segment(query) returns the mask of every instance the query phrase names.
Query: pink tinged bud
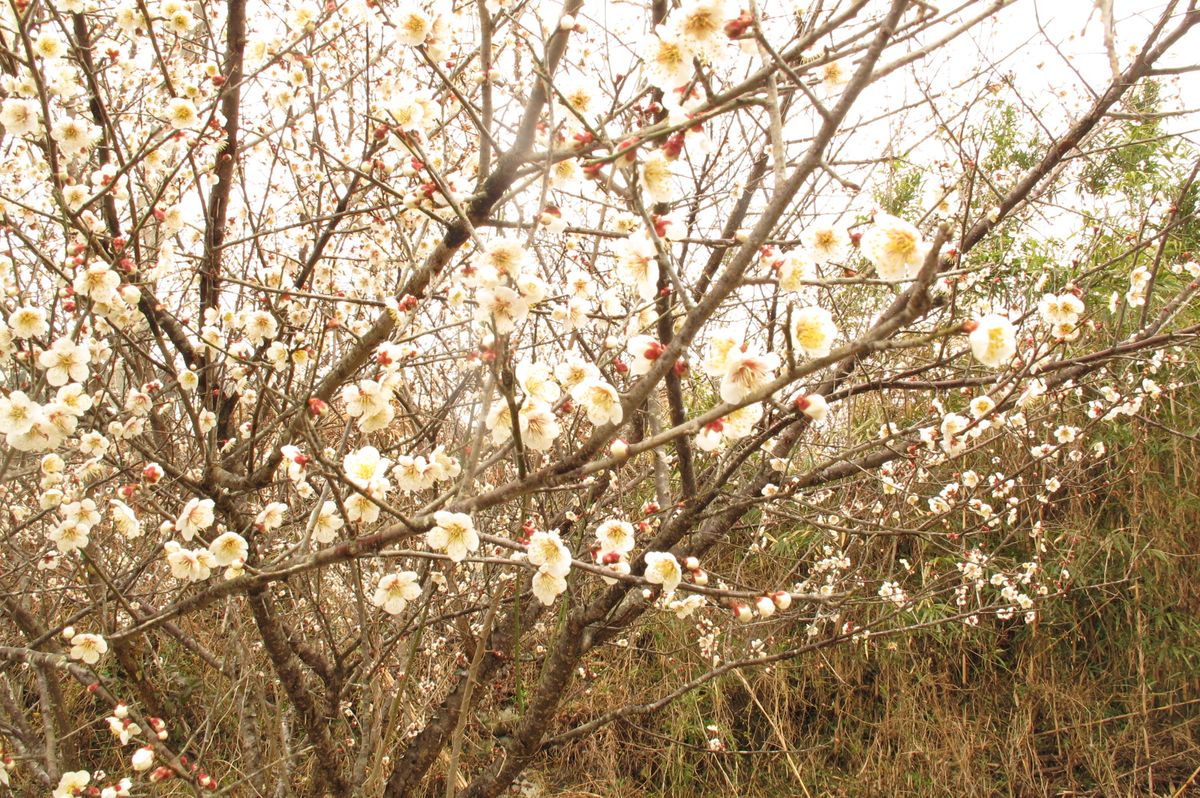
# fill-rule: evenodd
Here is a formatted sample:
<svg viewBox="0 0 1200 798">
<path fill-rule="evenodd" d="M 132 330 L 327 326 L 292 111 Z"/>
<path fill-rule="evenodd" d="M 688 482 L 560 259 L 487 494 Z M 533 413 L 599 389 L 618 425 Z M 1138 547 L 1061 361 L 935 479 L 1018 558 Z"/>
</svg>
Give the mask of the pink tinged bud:
<svg viewBox="0 0 1200 798">
<path fill-rule="evenodd" d="M 731 605 L 731 610 L 736 620 L 742 623 L 749 623 L 753 618 L 753 612 L 747 604 L 740 602 L 736 602 Z"/>
<path fill-rule="evenodd" d="M 792 601 L 792 597 L 790 593 L 786 591 L 778 591 L 771 594 L 771 598 L 778 609 L 782 611 L 785 611 L 790 608 Z"/>
<path fill-rule="evenodd" d="M 131 759 L 131 765 L 134 770 L 138 772 L 143 772 L 149 769 L 153 765 L 154 755 L 154 750 L 149 746 L 145 746 L 138 749 L 133 755 Z"/>
<path fill-rule="evenodd" d="M 755 603 L 755 608 L 760 616 L 767 618 L 773 615 L 776 610 L 775 602 L 768 596 L 760 596 Z"/>
<path fill-rule="evenodd" d="M 693 583 L 699 586 L 705 586 L 708 584 L 709 580 L 707 572 L 703 570 L 697 570 L 692 573 L 692 579 Z"/>
</svg>

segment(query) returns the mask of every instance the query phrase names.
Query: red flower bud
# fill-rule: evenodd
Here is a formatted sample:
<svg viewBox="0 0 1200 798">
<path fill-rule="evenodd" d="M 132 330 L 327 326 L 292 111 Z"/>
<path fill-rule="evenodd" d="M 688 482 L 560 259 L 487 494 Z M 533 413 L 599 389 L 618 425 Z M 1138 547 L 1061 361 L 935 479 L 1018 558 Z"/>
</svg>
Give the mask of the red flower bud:
<svg viewBox="0 0 1200 798">
<path fill-rule="evenodd" d="M 748 11 L 742 11 L 736 18 L 726 23 L 724 31 L 728 38 L 733 39 L 742 38 L 746 32 L 753 24 L 753 15 Z"/>
<path fill-rule="evenodd" d="M 663 152 L 668 158 L 673 159 L 678 158 L 683 149 L 685 141 L 685 134 L 681 131 L 673 134 L 667 139 L 662 148 Z"/>
<path fill-rule="evenodd" d="M 633 163 L 636 158 L 636 150 L 640 143 L 638 138 L 634 137 L 622 141 L 618 144 L 617 149 L 618 153 L 622 156 L 627 163 Z"/>
<path fill-rule="evenodd" d="M 174 775 L 173 771 L 168 766 L 159 766 L 152 771 L 149 777 L 150 782 L 155 783 L 171 779 Z"/>
</svg>

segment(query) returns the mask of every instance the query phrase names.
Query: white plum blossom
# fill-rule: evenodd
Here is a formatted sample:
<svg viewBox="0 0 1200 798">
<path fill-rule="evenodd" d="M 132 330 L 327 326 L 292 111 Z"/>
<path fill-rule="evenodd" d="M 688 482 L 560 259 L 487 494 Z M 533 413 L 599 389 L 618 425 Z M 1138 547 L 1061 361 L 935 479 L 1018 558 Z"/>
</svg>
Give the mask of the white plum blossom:
<svg viewBox="0 0 1200 798">
<path fill-rule="evenodd" d="M 91 780 L 91 774 L 87 771 L 65 771 L 60 777 L 59 781 L 52 793 L 52 798 L 73 798 L 83 794 Z"/>
<path fill-rule="evenodd" d="M 815 422 L 823 422 L 828 415 L 829 409 L 827 401 L 821 394 L 800 392 L 792 400 L 795 407 Z"/>
<path fill-rule="evenodd" d="M 256 515 L 254 524 L 260 531 L 267 532 L 280 527 L 284 523 L 288 506 L 281 502 L 270 502 Z"/>
<path fill-rule="evenodd" d="M 831 262 L 840 263 L 845 261 L 849 256 L 852 244 L 850 236 L 844 228 L 831 225 L 813 225 L 802 234 L 801 239 L 806 248 L 807 255 L 814 262 L 819 265 Z"/>
<path fill-rule="evenodd" d="M 635 288 L 639 298 L 644 301 L 653 298 L 658 290 L 659 270 L 657 260 L 657 251 L 652 240 L 644 232 L 631 235 L 619 242 L 616 248 L 617 263 L 616 272 L 618 279 L 625 285 Z"/>
<path fill-rule="evenodd" d="M 481 288 L 477 294 L 478 306 L 476 312 L 476 318 L 481 321 L 491 321 L 494 325 L 497 334 L 504 335 L 512 333 L 527 316 L 529 310 L 527 301 L 512 289 L 506 286 L 496 286 L 492 288 Z"/>
<path fill-rule="evenodd" d="M 669 203 L 675 200 L 677 196 L 677 190 L 670 160 L 661 149 L 655 149 L 646 156 L 641 165 L 640 174 L 641 186 L 650 204 Z"/>
<path fill-rule="evenodd" d="M 453 562 L 462 562 L 468 554 L 479 549 L 480 539 L 470 516 L 464 513 L 445 511 L 438 511 L 434 516 L 436 525 L 426 533 L 426 543 L 432 549 L 445 552 Z"/>
<path fill-rule="evenodd" d="M 49 325 L 45 311 L 41 308 L 26 305 L 18 308 L 11 313 L 8 318 L 8 325 L 13 336 L 20 339 L 27 339 L 46 335 L 49 330 Z"/>
<path fill-rule="evenodd" d="M 807 283 L 814 281 L 817 277 L 816 264 L 803 253 L 793 252 L 784 257 L 779 266 L 778 277 L 780 289 L 794 293 L 803 291 Z"/>
<path fill-rule="evenodd" d="M 979 362 L 991 368 L 999 368 L 1009 364 L 1016 352 L 1016 329 L 1005 315 L 991 313 L 978 320 L 977 325 L 969 334 L 968 338 L 972 353 Z"/>
<path fill-rule="evenodd" d="M 731 354 L 743 346 L 743 339 L 742 335 L 732 330 L 719 330 L 713 334 L 709 342 L 706 355 L 702 363 L 702 370 L 707 376 L 719 379 L 725 375 Z"/>
<path fill-rule="evenodd" d="M 617 519 L 611 519 L 600 524 L 595 531 L 596 537 L 599 544 L 601 553 L 610 553 L 627 554 L 633 550 L 636 540 L 633 525 L 628 522 Z"/>
<path fill-rule="evenodd" d="M 387 574 L 381 577 L 372 598 L 372 604 L 391 615 L 397 615 L 403 612 L 408 603 L 418 598 L 421 594 L 422 590 L 416 573 L 412 571 L 401 571 Z"/>
<path fill-rule="evenodd" d="M 60 149 L 68 157 L 87 153 L 93 148 L 100 135 L 99 129 L 92 123 L 79 117 L 69 116 L 56 122 L 51 129 L 51 137 L 57 142 Z"/>
<path fill-rule="evenodd" d="M 668 93 L 687 82 L 693 75 L 693 61 L 695 53 L 690 44 L 678 34 L 661 25 L 642 42 L 641 52 L 646 79 L 652 85 Z"/>
<path fill-rule="evenodd" d="M 665 595 L 671 595 L 682 581 L 682 570 L 674 554 L 667 552 L 654 551 L 646 553 L 645 560 L 646 566 L 644 576 L 648 583 L 661 585 Z"/>
<path fill-rule="evenodd" d="M 828 355 L 838 334 L 838 330 L 829 311 L 816 306 L 810 306 L 794 311 L 792 315 L 792 337 L 794 346 L 805 356 L 811 358 L 820 358 Z"/>
<path fill-rule="evenodd" d="M 357 420 L 357 425 L 362 432 L 367 433 L 378 431 L 387 427 L 393 421 L 395 412 L 390 402 L 391 390 L 379 381 L 367 379 L 344 387 L 341 394 L 346 406 L 346 413 Z"/>
<path fill-rule="evenodd" d="M 516 379 L 525 394 L 535 400 L 549 404 L 555 402 L 561 396 L 561 390 L 559 386 L 554 380 L 550 367 L 541 363 L 521 362 L 515 368 Z"/>
<path fill-rule="evenodd" d="M 187 502 L 173 525 L 186 542 L 192 540 L 196 534 L 210 527 L 215 521 L 214 503 L 213 499 L 202 499 L 194 497 Z"/>
<path fill-rule="evenodd" d="M 601 376 L 600 370 L 593 364 L 582 359 L 575 355 L 569 355 L 566 359 L 555 366 L 555 376 L 560 384 L 577 401 L 579 398 L 576 392 L 580 386 L 590 381 L 600 380 Z"/>
<path fill-rule="evenodd" d="M 665 346 L 651 336 L 643 335 L 638 335 L 629 340 L 626 347 L 627 351 L 633 359 L 630 365 L 630 375 L 639 376 L 646 374 L 652 368 L 654 363 L 665 351 Z"/>
<path fill-rule="evenodd" d="M 115 529 L 122 535 L 128 539 L 136 538 L 142 535 L 142 526 L 133 509 L 120 500 L 112 499 L 110 503 L 110 515 Z"/>
<path fill-rule="evenodd" d="M 513 430 L 511 409 L 507 401 L 502 399 L 492 404 L 485 420 L 486 427 L 490 432 L 491 441 L 498 445 L 502 445 L 511 439 Z"/>
<path fill-rule="evenodd" d="M 711 59 L 727 41 L 724 29 L 725 24 L 730 16 L 727 9 L 726 0 L 686 0 L 679 8 L 671 13 L 668 19 L 668 26 L 671 32 L 699 54 Z"/>
<path fill-rule="evenodd" d="M 326 544 L 332 542 L 336 537 L 337 532 L 344 526 L 344 522 L 339 514 L 336 503 L 332 501 L 325 501 L 319 508 L 313 529 L 313 538 L 319 543 Z"/>
<path fill-rule="evenodd" d="M 538 531 L 531 534 L 527 549 L 527 556 L 530 563 L 551 574 L 558 577 L 564 577 L 569 573 L 571 566 L 571 553 L 561 539 L 556 531 Z"/>
<path fill-rule="evenodd" d="M 164 545 L 167 561 L 173 576 L 179 579 L 190 581 L 205 581 L 211 576 L 211 569 L 217 565 L 212 553 L 206 548 L 186 549 L 174 541 L 167 541 Z"/>
<path fill-rule="evenodd" d="M 607 424 L 620 424 L 623 419 L 623 411 L 619 394 L 612 385 L 600 379 L 591 379 L 584 382 L 572 391 L 572 395 L 584 410 L 589 422 L 596 426 Z"/>
<path fill-rule="evenodd" d="M 501 277 L 507 277 L 515 281 L 521 276 L 523 268 L 530 258 L 529 252 L 518 241 L 503 238 L 491 241 L 478 259 L 478 263 L 490 272 L 489 276 L 493 282 Z"/>
<path fill-rule="evenodd" d="M 433 22 L 431 15 L 418 4 L 413 2 L 406 2 L 389 14 L 394 24 L 395 39 L 397 43 L 412 47 L 422 45 L 432 32 Z"/>
<path fill-rule="evenodd" d="M 890 283 L 913 279 L 917 275 L 928 251 L 928 246 L 919 230 L 908 222 L 888 214 L 878 213 L 875 217 L 873 226 L 863 234 L 860 244 L 863 255 L 874 265 L 880 278 Z"/>
<path fill-rule="evenodd" d="M 567 585 L 565 577 L 557 575 L 541 567 L 535 574 L 531 582 L 531 587 L 535 597 L 544 605 L 550 606 L 559 595 L 566 591 Z"/>
<path fill-rule="evenodd" d="M 543 403 L 535 401 L 525 401 L 518 413 L 518 423 L 521 434 L 521 441 L 528 448 L 534 451 L 545 451 L 551 448 L 555 439 L 561 434 L 561 428 L 551 407 Z"/>
<path fill-rule="evenodd" d="M 16 97 L 9 97 L 0 104 L 0 124 L 10 136 L 25 136 L 38 132 L 41 127 L 41 113 L 38 104 L 35 100 Z"/>
<path fill-rule="evenodd" d="M 760 353 L 741 348 L 732 351 L 727 358 L 725 371 L 720 386 L 720 395 L 722 400 L 729 403 L 739 403 L 748 395 L 758 390 L 773 379 L 781 363 L 779 355 L 773 352 Z"/>
<path fill-rule="evenodd" d="M 239 533 L 228 531 L 216 537 L 210 544 L 208 548 L 214 559 L 216 566 L 228 566 L 236 562 L 245 562 L 248 555 L 248 543 Z"/>
<path fill-rule="evenodd" d="M 49 349 L 44 350 L 38 357 L 38 363 L 46 372 L 46 380 L 53 387 L 63 386 L 70 382 L 81 382 L 87 379 L 89 372 L 90 353 L 87 347 L 64 337 L 56 339 Z"/>
<path fill-rule="evenodd" d="M 359 488 L 368 489 L 375 481 L 384 477 L 393 462 L 388 458 L 384 458 L 375 446 L 366 446 L 347 454 L 343 459 L 343 467 L 347 480 Z"/>
<path fill-rule="evenodd" d="M 70 641 L 71 647 L 69 654 L 72 659 L 81 661 L 88 665 L 96 665 L 102 656 L 108 652 L 108 643 L 101 635 L 89 633 L 81 633 L 73 636 Z"/>
<path fill-rule="evenodd" d="M 199 114 L 193 102 L 186 98 L 177 97 L 169 101 L 165 109 L 165 116 L 169 125 L 176 130 L 180 130 L 194 127 L 199 121 Z"/>
</svg>

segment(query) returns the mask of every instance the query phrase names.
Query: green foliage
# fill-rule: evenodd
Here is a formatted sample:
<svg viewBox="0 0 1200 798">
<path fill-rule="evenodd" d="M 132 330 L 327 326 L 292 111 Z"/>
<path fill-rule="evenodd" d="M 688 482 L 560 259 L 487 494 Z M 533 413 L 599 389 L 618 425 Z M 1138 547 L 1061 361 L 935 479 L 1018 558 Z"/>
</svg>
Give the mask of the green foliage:
<svg viewBox="0 0 1200 798">
<path fill-rule="evenodd" d="M 1178 173 L 1190 149 L 1185 142 L 1166 136 L 1160 113 L 1163 109 L 1160 84 L 1153 80 L 1143 80 L 1128 93 L 1123 111 L 1129 118 L 1104 134 L 1090 147 L 1099 154 L 1089 159 L 1081 174 L 1080 185 L 1086 191 L 1097 196 L 1117 192 L 1136 202 L 1143 201 L 1153 192 L 1166 190 L 1178 180 Z"/>
<path fill-rule="evenodd" d="M 899 159 L 895 159 L 887 173 L 885 180 L 875 193 L 876 202 L 888 213 L 902 218 L 921 214 L 920 202 L 923 180 L 921 172 L 918 168 Z"/>
</svg>

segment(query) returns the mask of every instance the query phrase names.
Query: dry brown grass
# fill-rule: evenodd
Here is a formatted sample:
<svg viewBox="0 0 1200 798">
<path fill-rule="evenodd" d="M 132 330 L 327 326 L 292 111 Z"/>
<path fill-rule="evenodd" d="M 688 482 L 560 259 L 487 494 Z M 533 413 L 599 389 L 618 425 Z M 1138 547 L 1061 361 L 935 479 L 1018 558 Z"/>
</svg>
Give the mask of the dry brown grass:
<svg viewBox="0 0 1200 798">
<path fill-rule="evenodd" d="M 1093 491 L 1074 494 L 1055 514 L 1054 526 L 1080 535 L 1075 571 L 1080 583 L 1105 586 L 1077 591 L 1052 605 L 1035 626 L 997 625 L 973 631 L 943 628 L 881 648 L 843 648 L 808 656 L 770 671 L 729 676 L 653 716 L 622 722 L 547 756 L 532 779 L 550 795 L 620 796 L 924 796 L 1046 798 L 1061 796 L 1200 796 L 1200 500 L 1196 467 L 1200 457 L 1198 441 L 1156 429 L 1122 429 L 1121 456 L 1096 480 Z M 622 649 L 610 649 L 593 665 L 596 678 L 564 704 L 564 719 L 588 717 L 596 708 L 658 695 L 671 675 L 663 666 L 693 673 L 703 667 L 681 624 L 664 623 Z M 704 726 L 716 723 L 732 752 L 706 752 Z M 1196 431 L 1200 414 L 1178 408 L 1168 423 L 1177 430 Z M 638 648 L 671 654 L 665 660 Z"/>
</svg>

